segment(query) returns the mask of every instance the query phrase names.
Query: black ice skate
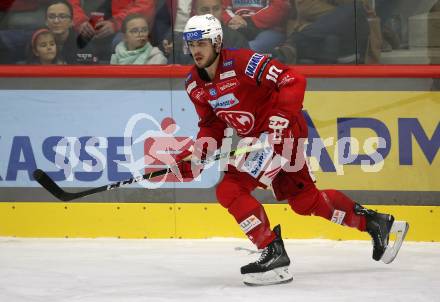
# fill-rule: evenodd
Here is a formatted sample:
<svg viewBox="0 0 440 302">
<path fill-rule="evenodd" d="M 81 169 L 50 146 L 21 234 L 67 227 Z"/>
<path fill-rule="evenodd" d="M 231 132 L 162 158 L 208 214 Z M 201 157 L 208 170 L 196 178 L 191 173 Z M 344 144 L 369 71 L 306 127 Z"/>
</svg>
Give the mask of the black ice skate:
<svg viewBox="0 0 440 302">
<path fill-rule="evenodd" d="M 372 238 L 373 244 L 373 253 L 372 258 L 377 261 L 381 260 L 387 264 L 392 262 L 395 258 L 402 244 L 409 227 L 408 223 L 404 221 L 396 221 L 392 215 L 388 214 L 382 214 L 372 210 L 365 208 L 358 204 L 355 204 L 355 214 L 366 216 L 366 229 Z M 389 246 L 389 240 L 390 234 L 395 234 L 396 236 L 393 246 Z"/>
<path fill-rule="evenodd" d="M 281 237 L 281 228 L 278 224 L 273 230 L 276 235 L 276 239 L 271 242 L 263 251 L 260 257 L 257 261 L 241 267 L 241 273 L 243 276 L 243 282 L 247 285 L 267 285 L 285 283 L 292 281 L 293 278 L 289 271 L 288 267 L 290 264 L 290 260 L 285 250 L 282 238 Z"/>
</svg>

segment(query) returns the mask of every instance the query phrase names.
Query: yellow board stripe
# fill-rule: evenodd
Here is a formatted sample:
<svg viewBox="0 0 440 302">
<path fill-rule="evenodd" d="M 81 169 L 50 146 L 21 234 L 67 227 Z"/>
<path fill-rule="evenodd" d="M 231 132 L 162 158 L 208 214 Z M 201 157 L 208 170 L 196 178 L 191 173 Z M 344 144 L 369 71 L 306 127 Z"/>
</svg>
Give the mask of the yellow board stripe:
<svg viewBox="0 0 440 302">
<path fill-rule="evenodd" d="M 228 214 L 227 210 L 217 204 L 207 203 L 64 203 L 42 202 L 1 202 L 0 207 L 0 236 L 35 237 L 74 237 L 85 238 L 108 237 L 131 238 L 179 238 L 244 237 L 233 217 Z M 297 215 L 285 204 L 267 204 L 265 207 L 272 225 L 282 224 L 284 238 L 296 239 L 315 238 L 342 240 L 370 240 L 368 234 L 346 227 L 334 224 L 318 217 L 309 217 Z M 410 224 L 410 230 L 407 236 L 407 240 L 416 241 L 440 241 L 440 232 L 435 231 L 440 229 L 440 206 L 367 206 L 382 212 L 391 213 L 399 220 L 407 220 Z"/>
</svg>

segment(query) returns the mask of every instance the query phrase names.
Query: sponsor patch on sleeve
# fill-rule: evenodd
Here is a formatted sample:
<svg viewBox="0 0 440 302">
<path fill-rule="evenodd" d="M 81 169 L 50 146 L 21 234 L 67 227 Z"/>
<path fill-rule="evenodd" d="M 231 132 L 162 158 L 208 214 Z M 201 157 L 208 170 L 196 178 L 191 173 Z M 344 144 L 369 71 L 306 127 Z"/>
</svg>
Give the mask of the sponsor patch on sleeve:
<svg viewBox="0 0 440 302">
<path fill-rule="evenodd" d="M 258 67 L 265 57 L 266 56 L 256 53 L 254 53 L 248 62 L 248 63 L 245 70 L 245 74 L 250 77 L 253 78 L 254 78 Z"/>
<path fill-rule="evenodd" d="M 190 83 L 187 87 L 187 93 L 190 94 L 192 90 L 196 87 L 196 81 L 194 81 Z"/>
<path fill-rule="evenodd" d="M 286 75 L 282 75 L 282 77 L 280 81 L 278 82 L 278 86 L 279 88 L 282 87 L 289 85 L 293 82 L 294 82 L 295 78 L 290 76 L 289 74 L 284 74 Z"/>
</svg>

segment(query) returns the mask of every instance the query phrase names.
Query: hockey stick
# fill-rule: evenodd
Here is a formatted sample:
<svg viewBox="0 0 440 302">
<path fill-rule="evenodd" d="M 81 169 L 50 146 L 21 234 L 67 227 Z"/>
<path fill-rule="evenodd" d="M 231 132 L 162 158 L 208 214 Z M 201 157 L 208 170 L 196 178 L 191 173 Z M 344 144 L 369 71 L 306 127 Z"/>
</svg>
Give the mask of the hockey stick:
<svg viewBox="0 0 440 302">
<path fill-rule="evenodd" d="M 168 168 L 148 173 L 141 176 L 135 177 L 125 180 L 98 187 L 75 193 L 65 191 L 56 184 L 47 174 L 47 173 L 40 169 L 34 170 L 33 175 L 34 179 L 44 188 L 61 201 L 69 201 L 83 197 L 100 192 L 102 192 L 119 188 L 123 186 L 139 182 L 145 180 L 171 173 L 174 167 L 168 167 Z M 236 156 L 252 152 L 253 151 L 261 150 L 264 146 L 260 144 L 241 148 L 227 152 L 214 155 L 204 160 L 197 161 L 198 164 L 206 165 L 210 163 L 224 158 Z"/>
</svg>

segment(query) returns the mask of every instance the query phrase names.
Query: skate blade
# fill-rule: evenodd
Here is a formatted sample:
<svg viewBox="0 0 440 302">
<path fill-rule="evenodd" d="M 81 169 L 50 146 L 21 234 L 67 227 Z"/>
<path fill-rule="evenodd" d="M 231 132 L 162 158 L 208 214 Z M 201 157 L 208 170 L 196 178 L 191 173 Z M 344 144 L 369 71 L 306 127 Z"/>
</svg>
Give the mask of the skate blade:
<svg viewBox="0 0 440 302">
<path fill-rule="evenodd" d="M 393 244 L 391 245 L 389 244 L 385 251 L 383 257 L 382 255 L 381 261 L 387 264 L 391 263 L 396 257 L 399 251 L 407 233 L 409 228 L 409 224 L 405 221 L 394 221 L 394 222 L 390 231 L 390 235 L 395 233 L 395 239 Z"/>
<path fill-rule="evenodd" d="M 251 273 L 243 275 L 243 281 L 245 285 L 252 286 L 261 286 L 279 284 L 287 283 L 292 281 L 293 277 L 289 270 L 288 266 L 285 266 L 261 273 Z"/>
</svg>

